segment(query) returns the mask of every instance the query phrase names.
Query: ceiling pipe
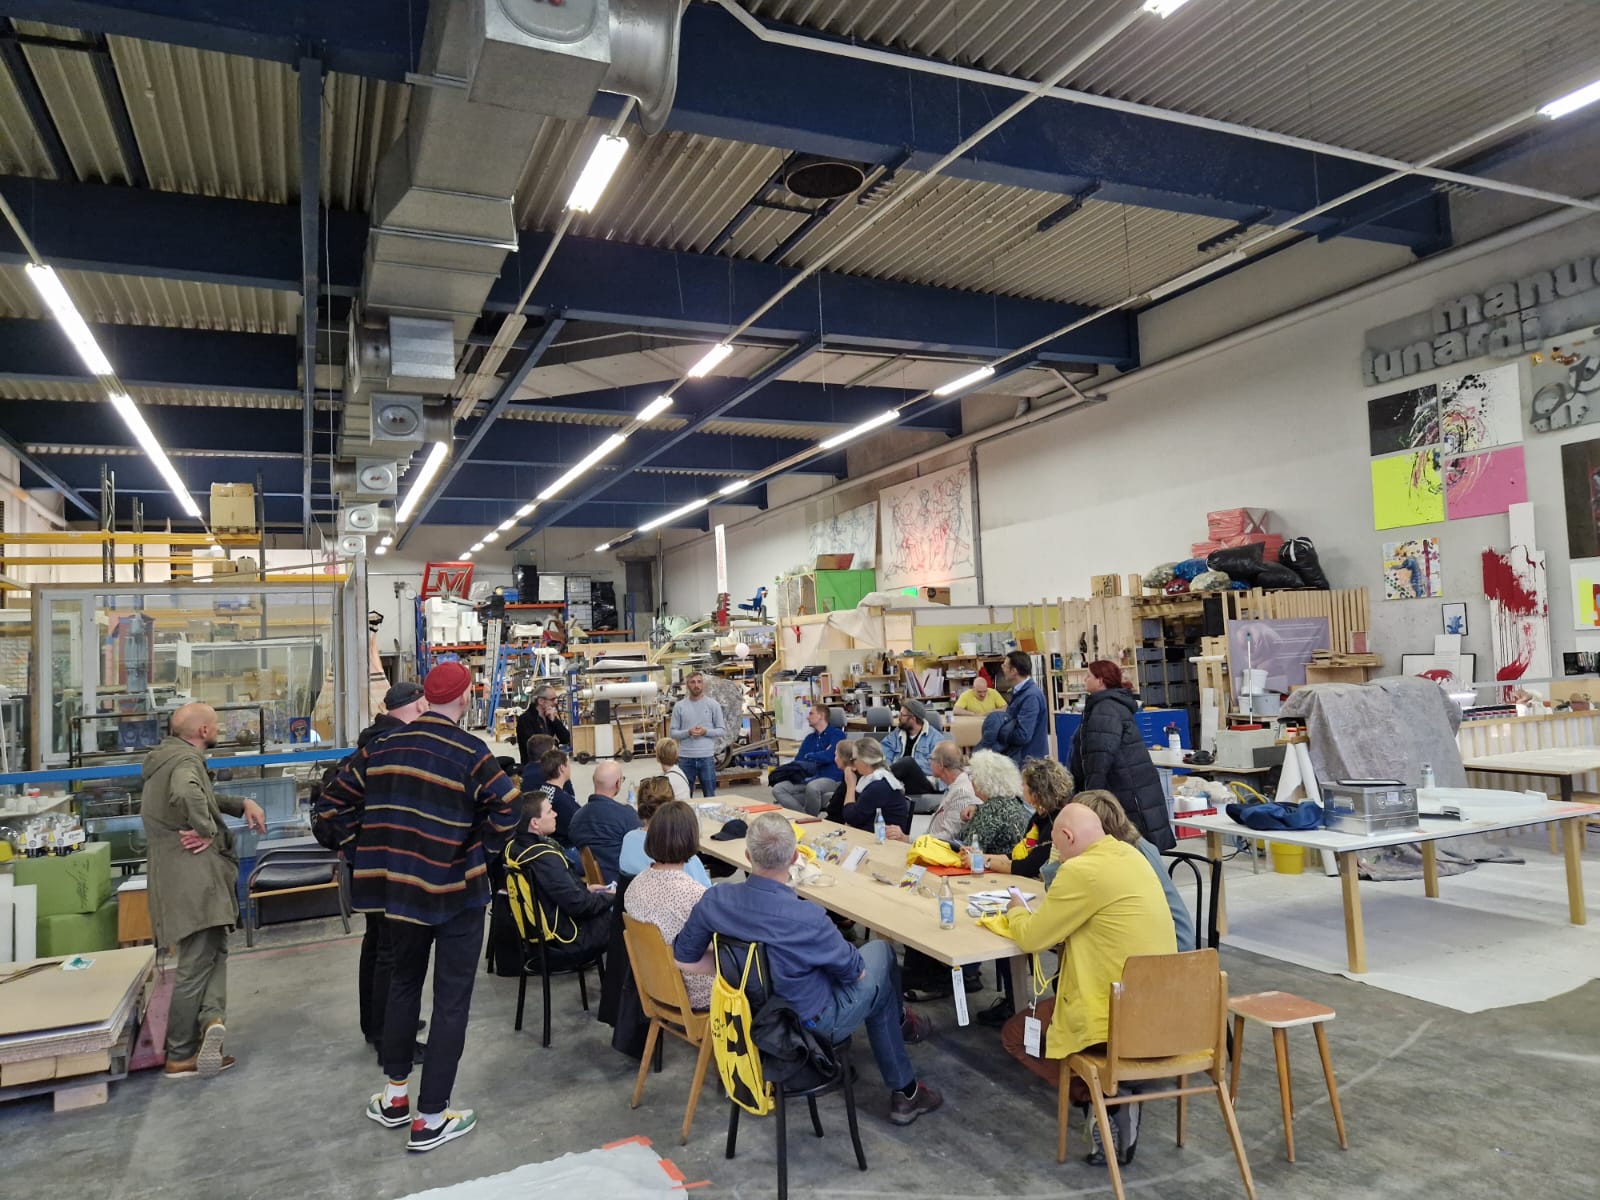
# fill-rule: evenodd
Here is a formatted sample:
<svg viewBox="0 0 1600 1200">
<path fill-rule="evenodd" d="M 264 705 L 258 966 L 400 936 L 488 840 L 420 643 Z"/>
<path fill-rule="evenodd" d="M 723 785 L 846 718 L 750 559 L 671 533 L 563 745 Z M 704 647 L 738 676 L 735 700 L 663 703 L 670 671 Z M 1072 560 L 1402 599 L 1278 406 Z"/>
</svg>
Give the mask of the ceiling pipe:
<svg viewBox="0 0 1600 1200">
<path fill-rule="evenodd" d="M 1493 190 L 1551 203 L 1600 211 L 1600 203 L 1507 182 L 1448 170 L 1428 162 L 1416 163 L 1257 128 L 1053 85 L 1043 92 L 1046 97 L 1127 114 L 1270 143 L 1483 190 Z M 1033 94 L 1038 86 L 1035 82 L 1001 74 L 841 41 L 771 29 L 733 0 L 717 0 L 718 4 L 760 41 Z"/>
</svg>

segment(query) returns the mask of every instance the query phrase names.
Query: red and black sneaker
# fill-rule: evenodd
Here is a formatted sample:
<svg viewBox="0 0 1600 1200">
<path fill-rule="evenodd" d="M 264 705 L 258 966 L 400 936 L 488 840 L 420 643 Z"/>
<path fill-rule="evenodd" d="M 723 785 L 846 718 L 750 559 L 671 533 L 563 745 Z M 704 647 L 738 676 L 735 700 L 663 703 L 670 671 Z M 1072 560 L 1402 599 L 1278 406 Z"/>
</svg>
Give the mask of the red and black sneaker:
<svg viewBox="0 0 1600 1200">
<path fill-rule="evenodd" d="M 385 1104 L 383 1091 L 372 1095 L 366 1110 L 366 1115 L 371 1119 L 387 1127 L 393 1128 L 405 1125 L 411 1121 L 411 1113 L 408 1095 L 391 1104 Z"/>
</svg>

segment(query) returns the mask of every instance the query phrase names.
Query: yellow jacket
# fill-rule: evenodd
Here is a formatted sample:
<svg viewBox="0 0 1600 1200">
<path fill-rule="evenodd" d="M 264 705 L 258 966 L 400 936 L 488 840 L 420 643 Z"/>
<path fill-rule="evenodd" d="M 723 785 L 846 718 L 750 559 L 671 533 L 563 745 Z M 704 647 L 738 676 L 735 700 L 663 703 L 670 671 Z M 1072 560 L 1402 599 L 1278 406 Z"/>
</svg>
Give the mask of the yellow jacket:
<svg viewBox="0 0 1600 1200">
<path fill-rule="evenodd" d="M 954 705 L 955 710 L 967 711 L 983 716 L 990 712 L 1002 710 L 1007 707 L 1006 700 L 997 689 L 990 687 L 980 701 L 974 689 L 968 688 L 960 694 Z"/>
<path fill-rule="evenodd" d="M 1106 835 L 1077 856 L 1063 862 L 1042 902 L 1033 914 L 1018 906 L 1007 913 L 1011 936 L 1024 951 L 1037 952 L 1065 944 L 1055 1010 L 1046 1041 L 1046 1057 L 1059 1059 L 1107 1040 L 1110 986 L 1120 980 L 1125 960 L 1133 956 L 1177 953 L 1174 927 L 1161 885 L 1147 860 L 1136 848 Z"/>
</svg>

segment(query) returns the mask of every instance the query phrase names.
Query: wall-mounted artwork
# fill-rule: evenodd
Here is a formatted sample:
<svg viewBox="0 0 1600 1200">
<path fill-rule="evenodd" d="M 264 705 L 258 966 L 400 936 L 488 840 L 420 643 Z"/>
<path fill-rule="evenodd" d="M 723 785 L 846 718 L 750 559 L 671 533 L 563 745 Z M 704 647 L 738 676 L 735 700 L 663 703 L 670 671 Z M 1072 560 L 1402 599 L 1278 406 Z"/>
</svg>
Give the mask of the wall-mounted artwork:
<svg viewBox="0 0 1600 1200">
<path fill-rule="evenodd" d="M 1445 501 L 1441 476 L 1439 451 L 1425 450 L 1413 453 L 1372 460 L 1370 464 L 1374 512 L 1374 529 L 1381 530 L 1444 521 Z"/>
<path fill-rule="evenodd" d="M 1422 447 L 1440 442 L 1437 390 L 1433 384 L 1370 400 L 1367 409 L 1371 455 L 1375 456 Z"/>
<path fill-rule="evenodd" d="M 1384 551 L 1385 600 L 1423 599 L 1436 597 L 1442 593 L 1438 539 L 1430 537 L 1385 544 Z"/>
<path fill-rule="evenodd" d="M 1600 652 L 1563 652 L 1563 675 L 1570 676 L 1594 675 L 1600 672 Z"/>
<path fill-rule="evenodd" d="M 1586 631 L 1600 629 L 1600 558 L 1570 562 L 1569 566 L 1572 600 L 1573 624 L 1575 629 Z"/>
<path fill-rule="evenodd" d="M 1490 603 L 1491 635 L 1497 680 L 1512 682 L 1522 679 L 1545 679 L 1551 675 L 1545 555 L 1526 544 L 1518 544 L 1503 552 L 1487 548 L 1482 553 L 1484 592 Z"/>
<path fill-rule="evenodd" d="M 1463 637 L 1468 635 L 1467 605 L 1459 601 L 1442 605 L 1442 629 L 1445 634 Z"/>
<path fill-rule="evenodd" d="M 878 501 L 869 502 L 811 525 L 809 531 L 809 564 L 815 562 L 817 555 L 853 553 L 852 569 L 874 568 L 876 561 L 876 551 L 878 528 Z"/>
<path fill-rule="evenodd" d="M 1515 362 L 1489 370 L 1473 373 L 1438 384 L 1441 438 L 1447 453 L 1458 454 L 1518 443 L 1522 440 L 1522 417 L 1519 366 Z"/>
<path fill-rule="evenodd" d="M 1562 448 L 1563 485 L 1569 556 L 1574 559 L 1600 557 L 1600 438 L 1566 444 Z"/>
<path fill-rule="evenodd" d="M 1519 445 L 1446 459 L 1444 473 L 1447 516 L 1453 520 L 1506 513 L 1511 504 L 1528 501 L 1528 490 L 1523 447 Z"/>
<path fill-rule="evenodd" d="M 1401 654 L 1401 674 L 1429 679 L 1442 685 L 1446 691 L 1464 691 L 1474 679 L 1476 655 L 1471 653 L 1462 653 L 1447 657 L 1437 657 L 1431 654 Z"/>
<path fill-rule="evenodd" d="M 964 464 L 882 490 L 878 498 L 882 543 L 877 580 L 879 589 L 942 584 L 976 575 L 976 534 L 973 524 L 973 476 L 969 465 Z"/>
<path fill-rule="evenodd" d="M 1588 336 L 1569 341 L 1554 341 L 1533 357 L 1530 372 L 1529 426 L 1536 432 L 1546 433 L 1588 423 L 1600 418 L 1600 336 Z"/>
</svg>

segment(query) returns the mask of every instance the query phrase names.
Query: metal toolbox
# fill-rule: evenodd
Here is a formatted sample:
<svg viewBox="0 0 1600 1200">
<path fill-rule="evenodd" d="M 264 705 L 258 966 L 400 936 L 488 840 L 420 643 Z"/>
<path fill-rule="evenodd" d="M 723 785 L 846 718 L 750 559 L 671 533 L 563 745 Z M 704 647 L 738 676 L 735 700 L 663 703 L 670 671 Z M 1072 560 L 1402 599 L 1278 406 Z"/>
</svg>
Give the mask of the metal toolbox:
<svg viewBox="0 0 1600 1200">
<path fill-rule="evenodd" d="M 1325 825 L 1329 830 L 1364 835 L 1420 830 L 1416 789 L 1394 780 L 1342 780 L 1322 786 Z"/>
</svg>

